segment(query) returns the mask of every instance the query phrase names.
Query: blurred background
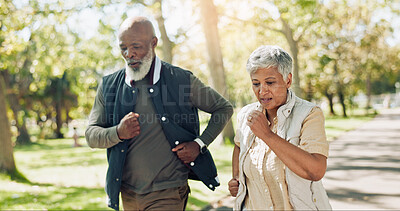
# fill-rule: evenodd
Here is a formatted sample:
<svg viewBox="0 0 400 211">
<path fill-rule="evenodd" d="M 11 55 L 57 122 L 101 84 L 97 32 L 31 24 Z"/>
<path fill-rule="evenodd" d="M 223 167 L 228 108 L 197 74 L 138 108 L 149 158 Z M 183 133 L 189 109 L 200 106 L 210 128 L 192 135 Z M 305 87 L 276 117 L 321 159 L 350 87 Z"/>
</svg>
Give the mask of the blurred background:
<svg viewBox="0 0 400 211">
<path fill-rule="evenodd" d="M 347 120 L 348 129 L 356 123 L 350 121 L 357 117 L 362 120 L 371 118 L 383 108 L 400 107 L 400 2 L 385 0 L 293 0 L 289 1 L 241 0 L 63 0 L 0 0 L 0 166 L 2 185 L 0 192 L 0 208 L 32 209 L 105 209 L 105 195 L 102 190 L 106 165 L 105 151 L 73 146 L 86 146 L 83 136 L 98 84 L 103 76 L 125 66 L 119 50 L 116 31 L 124 18 L 140 15 L 148 17 L 154 24 L 159 42 L 156 53 L 162 60 L 192 71 L 197 76 L 229 99 L 236 111 L 245 105 L 255 101 L 245 65 L 250 53 L 260 45 L 279 45 L 291 54 L 294 60 L 293 67 L 294 82 L 292 88 L 298 96 L 321 105 L 328 120 Z M 235 115 L 217 141 L 222 147 L 221 155 L 216 155 L 224 176 L 229 178 L 231 152 L 235 123 Z M 207 193 L 193 186 L 189 209 L 199 209 L 207 204 Z M 203 123 L 207 122 L 208 114 L 201 114 Z M 74 133 L 78 134 L 78 145 L 73 142 Z M 328 132 L 329 137 L 337 136 L 337 131 Z M 227 193 L 226 189 L 214 197 L 221 197 Z M 71 198 L 70 204 L 60 203 L 67 198 Z"/>
</svg>

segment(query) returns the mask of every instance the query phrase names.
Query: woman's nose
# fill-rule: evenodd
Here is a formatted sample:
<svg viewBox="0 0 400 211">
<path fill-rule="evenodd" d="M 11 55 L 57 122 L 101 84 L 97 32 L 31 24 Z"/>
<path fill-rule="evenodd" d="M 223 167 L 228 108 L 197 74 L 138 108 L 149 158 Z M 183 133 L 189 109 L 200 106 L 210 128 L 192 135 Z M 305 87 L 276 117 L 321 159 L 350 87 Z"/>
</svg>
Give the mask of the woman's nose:
<svg viewBox="0 0 400 211">
<path fill-rule="evenodd" d="M 259 94 L 264 94 L 268 93 L 269 89 L 267 85 L 261 85 L 259 92 Z"/>
</svg>

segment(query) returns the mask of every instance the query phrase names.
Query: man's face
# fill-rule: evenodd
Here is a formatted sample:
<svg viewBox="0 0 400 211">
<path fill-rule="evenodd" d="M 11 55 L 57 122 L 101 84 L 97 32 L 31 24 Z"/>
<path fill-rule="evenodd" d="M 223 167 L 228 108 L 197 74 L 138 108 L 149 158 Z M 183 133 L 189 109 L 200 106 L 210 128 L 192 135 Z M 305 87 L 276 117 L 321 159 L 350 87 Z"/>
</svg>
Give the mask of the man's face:
<svg viewBox="0 0 400 211">
<path fill-rule="evenodd" d="M 152 52 L 153 52 L 157 42 L 156 38 L 152 36 L 152 34 L 146 26 L 139 24 L 137 24 L 123 31 L 119 35 L 119 44 L 122 55 L 126 62 L 128 67 L 134 71 L 138 71 L 142 65 L 145 57 L 150 55 L 152 57 L 154 56 Z"/>
</svg>

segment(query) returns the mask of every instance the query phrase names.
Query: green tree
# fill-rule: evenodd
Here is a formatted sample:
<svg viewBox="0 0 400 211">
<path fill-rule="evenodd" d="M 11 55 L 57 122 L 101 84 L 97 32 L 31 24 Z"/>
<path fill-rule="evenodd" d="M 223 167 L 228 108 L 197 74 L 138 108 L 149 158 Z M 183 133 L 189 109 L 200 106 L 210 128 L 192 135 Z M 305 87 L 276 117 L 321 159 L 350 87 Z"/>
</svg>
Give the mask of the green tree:
<svg viewBox="0 0 400 211">
<path fill-rule="evenodd" d="M 293 78 L 292 88 L 298 97 L 303 95 L 300 82 L 300 70 L 301 64 L 300 57 L 301 59 L 300 53 L 305 53 L 309 44 L 309 40 L 304 37 L 310 34 L 314 24 L 318 22 L 317 18 L 314 14 L 318 11 L 320 4 L 316 1 L 305 0 L 287 1 L 283 1 L 277 0 L 269 3 L 260 1 L 258 1 L 259 5 L 255 7 L 255 14 L 251 22 L 258 25 L 262 31 L 265 29 L 273 31 L 283 35 L 289 47 L 291 55 L 293 59 L 293 68 L 292 72 Z M 260 32 L 260 34 L 264 34 L 261 30 Z M 302 62 L 306 64 L 306 61 Z"/>
<path fill-rule="evenodd" d="M 31 141 L 27 130 L 25 114 L 27 113 L 26 105 L 28 102 L 26 98 L 28 94 L 29 86 L 31 79 L 29 72 L 29 67 L 31 63 L 30 53 L 26 50 L 29 43 L 23 40 L 28 38 L 22 36 L 27 32 L 27 27 L 31 22 L 31 17 L 32 11 L 25 7 L 20 9 L 16 8 L 12 2 L 8 1 L 2 1 L 0 14 L 1 18 L 0 29 L 0 40 L 1 44 L 0 51 L 2 55 L 0 61 L 0 67 L 3 71 L 1 73 L 4 79 L 6 94 L 11 109 L 14 115 L 15 125 L 18 130 L 17 143 L 20 144 L 29 144 Z"/>
<path fill-rule="evenodd" d="M 114 68 L 118 57 L 113 55 L 110 46 L 110 38 L 105 39 L 101 36 L 93 37 L 89 40 L 82 35 L 72 31 L 74 27 L 66 24 L 68 18 L 81 12 L 88 6 L 85 2 L 79 3 L 69 8 L 63 8 L 63 2 L 44 2 L 30 1 L 32 2 L 22 3 L 17 9 L 12 3 L 8 3 L 4 20 L 1 25 L 5 30 L 1 30 L 2 46 L 1 68 L 8 71 L 2 71 L 7 87 L 7 97 L 10 102 L 10 106 L 14 114 L 15 122 L 20 134 L 17 139 L 17 144 L 29 143 L 29 137 L 24 121 L 28 117 L 36 117 L 39 123 L 53 122 L 55 137 L 62 137 L 61 127 L 75 117 L 85 118 L 82 114 L 88 114 L 92 102 L 89 103 L 88 96 L 94 96 L 96 82 L 99 78 L 99 74 L 104 70 Z M 108 37 L 109 31 L 101 24 L 99 30 L 100 36 L 106 32 Z M 20 140 L 21 136 L 26 138 Z"/>
<path fill-rule="evenodd" d="M 315 32 L 316 41 L 315 54 L 312 58 L 319 61 L 318 73 L 315 82 L 319 87 L 318 91 L 326 96 L 330 104 L 331 114 L 334 114 L 333 107 L 333 96 L 337 95 L 342 108 L 343 116 L 347 116 L 346 109 L 346 105 L 351 101 L 351 97 L 357 95 L 359 91 L 364 91 L 369 97 L 371 94 L 371 81 L 376 80 L 380 80 L 386 71 L 390 71 L 392 64 L 387 53 L 390 48 L 384 40 L 390 35 L 391 27 L 384 19 L 373 21 L 373 15 L 385 7 L 385 4 L 374 2 L 368 4 L 364 4 L 359 2 L 336 1 L 324 4 L 320 11 L 316 16 L 320 16 L 321 23 L 319 28 Z"/>
<path fill-rule="evenodd" d="M 0 75 L 0 117 L 3 121 L 0 121 L 0 132 L 2 135 L 0 139 L 0 143 L 2 147 L 0 149 L 0 172 L 2 172 L 11 175 L 15 174 L 16 170 L 16 167 L 13 154 L 13 148 L 11 139 L 11 135 L 10 126 L 7 114 L 6 102 L 5 93 L 5 87 L 4 80 L 2 75 Z"/>
<path fill-rule="evenodd" d="M 358 73 L 364 81 L 364 87 L 367 97 L 367 102 L 366 107 L 367 113 L 369 108 L 371 108 L 371 96 L 373 92 L 372 87 L 373 82 L 382 80 L 382 77 L 386 75 L 386 73 L 391 71 L 395 60 L 389 60 L 389 58 L 393 58 L 390 54 L 391 52 L 389 47 L 385 39 L 391 35 L 392 29 L 390 22 L 384 19 L 381 19 L 377 21 L 373 21 L 374 12 L 378 9 L 382 9 L 389 5 L 373 2 L 368 2 L 368 3 L 359 7 L 358 13 L 360 17 L 360 24 L 366 28 L 362 38 L 359 42 L 360 53 L 357 54 L 359 62 L 359 69 Z"/>
<path fill-rule="evenodd" d="M 214 88 L 226 98 L 228 98 L 228 94 L 225 76 L 225 72 L 223 62 L 223 57 L 220 45 L 220 41 L 218 29 L 218 16 L 213 0 L 199 0 L 202 17 L 203 30 L 206 38 L 206 42 L 208 53 L 208 65 L 211 77 L 212 85 Z M 223 131 L 223 136 L 224 140 L 229 139 L 233 144 L 234 132 L 233 126 L 231 120 L 230 120 Z"/>
</svg>

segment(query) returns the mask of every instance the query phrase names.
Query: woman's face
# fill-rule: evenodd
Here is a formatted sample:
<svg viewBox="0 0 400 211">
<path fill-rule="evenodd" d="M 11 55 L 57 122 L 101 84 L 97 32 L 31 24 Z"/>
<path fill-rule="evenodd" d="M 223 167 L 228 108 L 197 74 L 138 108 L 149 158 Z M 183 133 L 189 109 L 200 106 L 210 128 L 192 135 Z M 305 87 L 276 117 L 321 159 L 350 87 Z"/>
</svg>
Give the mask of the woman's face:
<svg viewBox="0 0 400 211">
<path fill-rule="evenodd" d="M 259 102 L 260 102 L 264 109 L 271 110 L 276 110 L 282 105 L 286 102 L 287 94 L 287 90 L 290 86 L 292 81 L 292 76 L 293 75 L 289 74 L 286 81 L 284 80 L 282 75 L 278 71 L 277 67 L 272 67 L 268 68 L 261 68 L 252 74 L 251 73 L 252 87 L 254 92 Z"/>
</svg>

